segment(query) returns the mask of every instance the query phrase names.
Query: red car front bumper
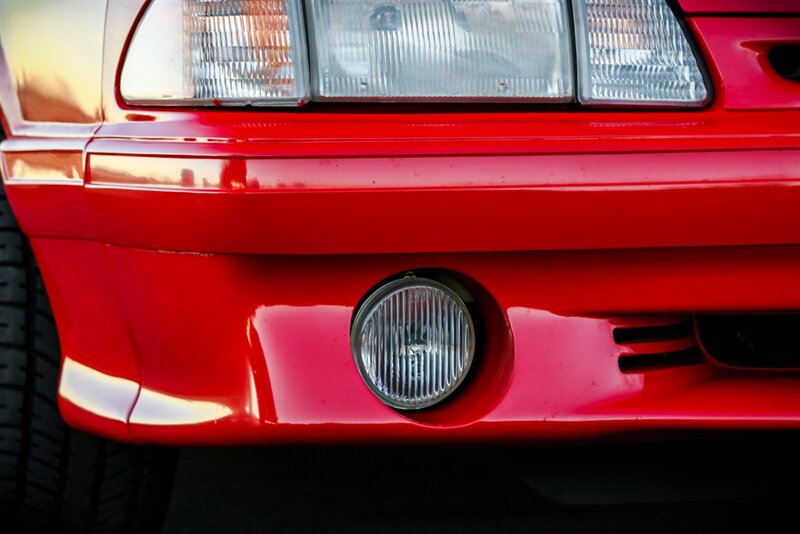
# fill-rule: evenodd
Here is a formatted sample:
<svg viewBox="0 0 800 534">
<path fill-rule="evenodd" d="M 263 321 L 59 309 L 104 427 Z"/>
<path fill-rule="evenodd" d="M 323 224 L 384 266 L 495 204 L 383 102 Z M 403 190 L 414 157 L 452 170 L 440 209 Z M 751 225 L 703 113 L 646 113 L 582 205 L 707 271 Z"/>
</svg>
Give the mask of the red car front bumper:
<svg viewBox="0 0 800 534">
<path fill-rule="evenodd" d="M 625 374 L 617 361 L 627 349 L 614 343 L 611 330 L 620 320 L 697 311 L 797 309 L 800 298 L 800 246 L 716 249 L 371 256 L 246 256 L 148 251 L 78 241 L 38 240 L 35 249 L 45 265 L 61 265 L 45 272 L 48 288 L 54 294 L 66 358 L 61 387 L 61 410 L 72 424 L 124 438 L 126 429 L 136 441 L 179 443 L 271 442 L 281 440 L 482 439 L 566 439 L 605 433 L 651 429 L 797 427 L 800 404 L 797 393 L 800 377 L 731 371 L 709 361 L 697 365 Z M 351 356 L 348 334 L 354 307 L 371 286 L 390 274 L 421 267 L 450 269 L 479 282 L 502 311 L 502 319 L 473 379 L 449 404 L 420 414 L 403 415 L 381 404 L 362 382 Z"/>
<path fill-rule="evenodd" d="M 632 350 L 613 341 L 616 324 L 659 322 L 703 312 L 800 310 L 800 153 L 799 149 L 642 151 L 617 154 L 537 154 L 476 156 L 255 158 L 255 142 L 225 154 L 215 145 L 213 158 L 196 158 L 161 145 L 99 140 L 89 144 L 86 185 L 29 183 L 13 174 L 7 188 L 22 223 L 33 239 L 58 322 L 65 361 L 60 390 L 61 409 L 70 424 L 118 438 L 161 443 L 221 443 L 329 440 L 432 439 L 565 439 L 646 429 L 800 427 L 799 375 L 732 371 L 707 360 L 691 366 L 623 373 L 617 360 Z M 442 269 L 464 276 L 481 288 L 493 333 L 476 375 L 451 403 L 419 414 L 401 414 L 381 404 L 361 381 L 349 349 L 349 329 L 355 307 L 368 291 L 387 276 L 418 269 Z"/>
<path fill-rule="evenodd" d="M 25 130 L 3 144 L 6 190 L 21 226 L 31 238 L 55 313 L 64 357 L 59 393 L 61 411 L 71 425 L 119 439 L 158 443 L 241 443 L 391 439 L 558 440 L 645 430 L 800 427 L 800 374 L 733 371 L 704 358 L 692 365 L 622 372 L 619 358 L 639 352 L 679 349 L 693 339 L 630 346 L 614 342 L 616 326 L 671 323 L 702 313 L 800 311 L 800 92 L 759 67 L 763 50 L 737 45 L 799 38 L 793 19 L 690 18 L 709 65 L 718 95 L 711 108 L 696 111 L 468 110 L 322 108 L 301 113 L 143 110 L 124 107 L 116 91 L 119 59 L 139 7 L 110 3 L 105 48 L 103 125 L 80 136 L 25 137 Z M 349 332 L 354 309 L 370 290 L 387 277 L 419 269 L 442 269 L 470 281 L 478 295 L 488 328 L 486 348 L 470 382 L 445 405 L 412 415 L 383 406 L 362 381 L 350 353 Z M 733 83 L 743 65 L 751 71 L 752 94 Z"/>
</svg>

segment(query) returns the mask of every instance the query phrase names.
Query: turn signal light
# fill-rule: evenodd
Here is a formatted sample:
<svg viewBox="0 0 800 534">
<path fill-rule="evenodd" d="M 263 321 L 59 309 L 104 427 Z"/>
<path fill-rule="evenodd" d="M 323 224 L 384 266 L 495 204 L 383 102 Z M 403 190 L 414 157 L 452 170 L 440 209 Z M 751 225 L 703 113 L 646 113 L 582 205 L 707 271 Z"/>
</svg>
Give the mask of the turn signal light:
<svg viewBox="0 0 800 534">
<path fill-rule="evenodd" d="M 127 102 L 140 104 L 157 103 L 175 105 L 251 105 L 296 106 L 308 100 L 308 74 L 303 16 L 300 0 L 153 0 L 133 37 L 122 73 L 121 94 Z"/>
<path fill-rule="evenodd" d="M 586 104 L 649 104 L 698 106 L 707 103 L 708 95 L 698 62 L 678 21 L 665 0 L 573 0 L 575 14 L 579 85 L 579 102 Z"/>
</svg>

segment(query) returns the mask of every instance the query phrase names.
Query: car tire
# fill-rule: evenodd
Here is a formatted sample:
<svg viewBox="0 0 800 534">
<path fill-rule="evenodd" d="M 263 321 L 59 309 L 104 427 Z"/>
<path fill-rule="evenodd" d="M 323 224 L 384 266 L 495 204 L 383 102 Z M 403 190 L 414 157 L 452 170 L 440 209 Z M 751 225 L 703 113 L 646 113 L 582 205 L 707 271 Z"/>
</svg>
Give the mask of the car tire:
<svg viewBox="0 0 800 534">
<path fill-rule="evenodd" d="M 0 520 L 3 532 L 159 532 L 165 516 L 177 459 L 177 450 L 128 445 L 96 437 L 68 427 L 60 416 L 56 400 L 60 353 L 57 331 L 43 283 L 29 243 L 17 225 L 4 192 L 0 188 Z"/>
</svg>

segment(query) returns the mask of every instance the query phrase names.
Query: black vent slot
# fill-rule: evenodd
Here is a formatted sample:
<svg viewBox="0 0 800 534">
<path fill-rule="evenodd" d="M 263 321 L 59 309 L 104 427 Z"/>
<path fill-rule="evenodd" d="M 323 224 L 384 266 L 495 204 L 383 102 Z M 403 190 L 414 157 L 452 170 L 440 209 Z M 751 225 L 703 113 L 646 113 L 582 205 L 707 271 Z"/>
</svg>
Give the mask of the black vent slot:
<svg viewBox="0 0 800 534">
<path fill-rule="evenodd" d="M 778 46 L 769 51 L 769 59 L 772 66 L 779 75 L 791 81 L 800 82 L 800 44 L 792 44 Z"/>
<path fill-rule="evenodd" d="M 800 312 L 786 314 L 763 314 L 698 316 L 696 320 L 698 336 L 706 353 L 712 358 L 723 364 L 735 367 L 755 369 L 800 369 Z"/>
<path fill-rule="evenodd" d="M 624 373 L 638 373 L 655 370 L 698 364 L 703 362 L 704 357 L 702 352 L 699 347 L 693 347 L 691 348 L 677 351 L 624 356 L 619 357 L 619 369 Z"/>
<path fill-rule="evenodd" d="M 696 364 L 704 362 L 702 350 L 697 346 L 693 322 L 689 319 L 674 319 L 669 321 L 654 319 L 651 324 L 641 320 L 629 325 L 618 325 L 613 332 L 613 338 L 616 343 L 625 347 L 625 351 L 619 356 L 618 362 L 620 370 L 624 373 L 636 373 Z"/>
<path fill-rule="evenodd" d="M 681 322 L 672 324 L 635 327 L 619 327 L 614 330 L 613 335 L 615 343 L 622 345 L 641 343 L 647 343 L 669 341 L 693 337 L 693 326 L 691 321 L 686 320 Z"/>
</svg>

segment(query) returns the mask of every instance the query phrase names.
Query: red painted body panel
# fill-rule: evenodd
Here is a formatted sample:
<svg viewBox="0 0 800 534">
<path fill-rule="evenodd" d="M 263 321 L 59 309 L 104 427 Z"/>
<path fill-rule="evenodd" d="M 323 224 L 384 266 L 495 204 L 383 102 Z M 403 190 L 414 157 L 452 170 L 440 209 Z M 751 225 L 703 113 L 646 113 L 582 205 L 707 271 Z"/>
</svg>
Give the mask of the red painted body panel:
<svg viewBox="0 0 800 534">
<path fill-rule="evenodd" d="M 763 52 L 771 43 L 800 41 L 800 25 L 774 14 L 794 12 L 788 3 L 733 2 L 730 12 L 772 14 L 760 18 L 699 16 L 688 18 L 714 83 L 715 101 L 703 110 L 583 110 L 576 107 L 315 105 L 292 111 L 156 109 L 125 107 L 119 98 L 117 80 L 124 49 L 143 1 L 108 3 L 99 124 L 57 124 L 23 119 L 7 74 L 0 85 L 5 123 L 14 136 L 2 144 L 5 187 L 21 226 L 31 238 L 55 312 L 64 356 L 60 393 L 61 412 L 72 425 L 119 439 L 158 443 L 243 443 L 409 439 L 444 440 L 566 440 L 624 432 L 702 428 L 800 428 L 800 374 L 731 371 L 709 361 L 694 366 L 635 373 L 621 373 L 617 357 L 631 351 L 613 341 L 614 325 L 644 323 L 669 313 L 678 317 L 704 312 L 800 310 L 800 85 L 780 80 L 763 64 Z M 475 376 L 451 402 L 423 413 L 401 414 L 381 404 L 361 381 L 349 350 L 349 328 L 354 308 L 370 289 L 389 276 L 421 268 L 444 269 L 470 281 L 485 317 L 488 344 Z M 687 13 L 720 12 L 710 1 L 682 0 Z"/>
<path fill-rule="evenodd" d="M 714 60 L 720 81 L 721 96 L 727 109 L 797 109 L 800 105 L 800 83 L 788 80 L 779 75 L 770 64 L 768 54 L 773 47 L 786 44 L 800 44 L 800 20 L 796 18 L 765 18 L 753 19 L 715 18 L 693 18 L 693 24 L 704 46 Z"/>
<path fill-rule="evenodd" d="M 63 357 L 69 358 L 106 376 L 121 377 L 137 385 L 133 392 L 137 392 L 140 379 L 136 350 L 130 339 L 125 317 L 119 305 L 115 283 L 109 270 L 104 247 L 96 242 L 75 240 L 51 241 L 44 242 L 34 239 L 32 244 L 46 282 L 46 286 L 57 323 Z M 107 405 L 105 412 L 97 413 L 97 403 L 73 405 L 73 401 L 64 398 L 63 389 L 58 401 L 67 420 L 73 410 L 79 413 L 84 426 L 116 439 L 129 439 L 126 421 L 135 397 L 129 397 L 129 404 L 112 411 Z"/>
<path fill-rule="evenodd" d="M 796 14 L 800 13 L 800 4 L 795 0 L 677 0 L 683 11 L 688 14 Z"/>
<path fill-rule="evenodd" d="M 138 355 L 143 389 L 131 415 L 131 434 L 139 441 L 179 443 L 220 443 L 298 440 L 459 439 L 562 439 L 644 429 L 799 427 L 798 375 L 734 372 L 712 363 L 638 374 L 622 374 L 616 361 L 623 348 L 615 344 L 610 333 L 619 316 L 747 309 L 796 309 L 800 300 L 800 247 L 727 248 L 674 250 L 358 256 L 245 256 L 172 253 L 105 246 L 105 253 Z M 450 404 L 421 414 L 401 415 L 380 403 L 362 383 L 350 355 L 348 332 L 353 309 L 366 292 L 388 274 L 421 267 L 433 267 L 457 271 L 478 283 L 502 311 L 502 328 L 495 328 L 496 341 L 485 357 L 501 360 L 488 378 L 470 383 Z M 71 253 L 81 242 L 37 240 L 37 249 L 63 255 L 63 260 L 100 261 Z M 64 411 L 74 425 L 91 426 L 82 413 Z M 118 336 L 123 347 L 129 339 Z"/>
</svg>

